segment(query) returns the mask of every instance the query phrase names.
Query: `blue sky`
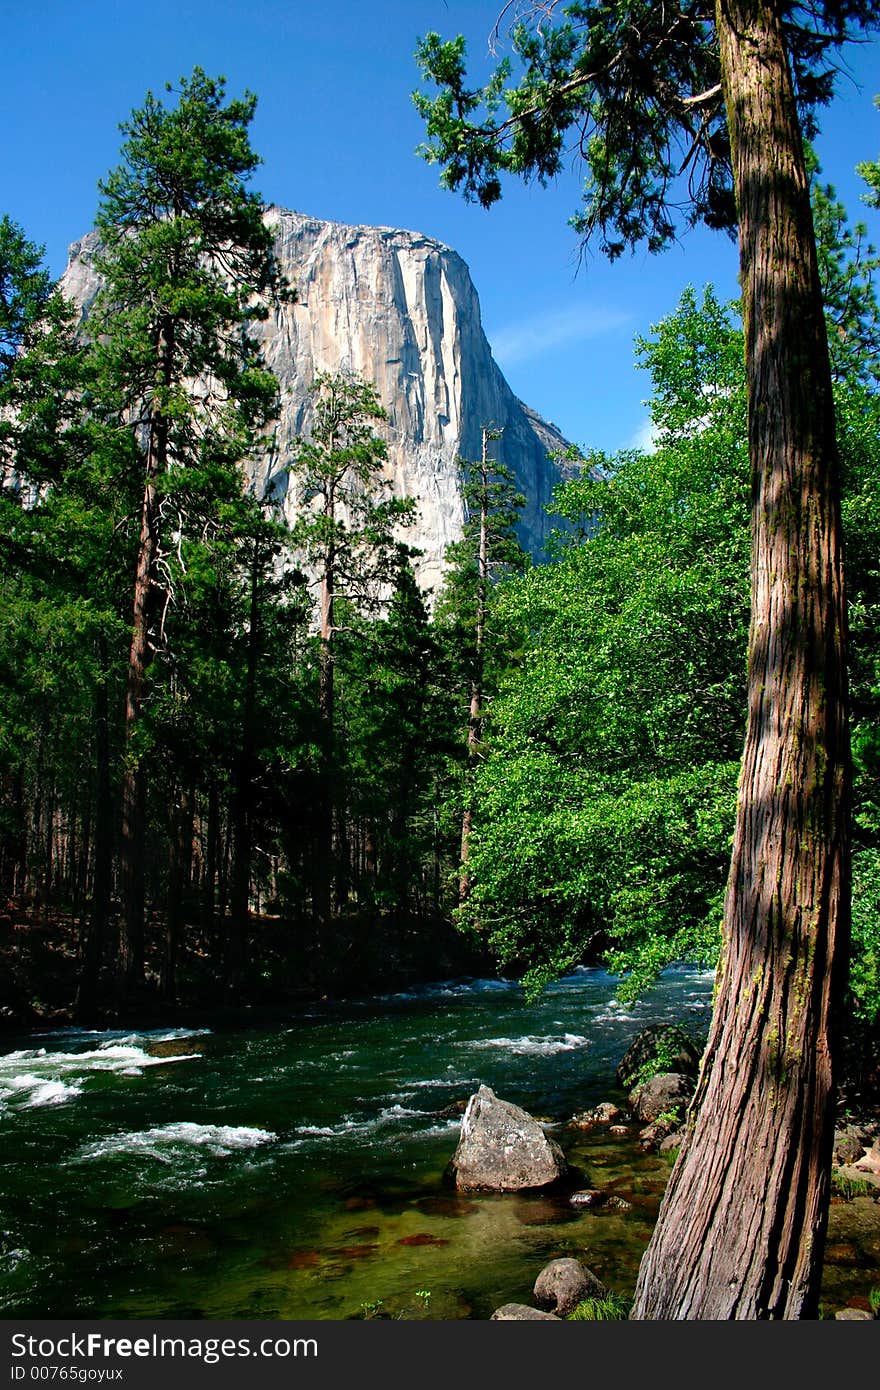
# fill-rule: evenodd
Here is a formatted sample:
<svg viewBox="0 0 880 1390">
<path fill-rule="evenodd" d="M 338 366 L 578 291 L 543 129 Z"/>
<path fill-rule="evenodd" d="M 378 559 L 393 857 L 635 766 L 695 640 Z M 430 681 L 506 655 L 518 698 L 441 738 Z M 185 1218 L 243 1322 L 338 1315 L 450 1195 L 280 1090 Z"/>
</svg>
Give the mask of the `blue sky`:
<svg viewBox="0 0 880 1390">
<path fill-rule="evenodd" d="M 452 245 L 467 262 L 480 297 L 484 327 L 513 390 L 579 445 L 610 450 L 629 446 L 645 432 L 647 379 L 635 369 L 632 339 L 674 308 L 683 286 L 713 281 L 723 296 L 736 295 L 736 249 L 724 236 L 696 231 L 659 258 L 639 252 L 610 266 L 597 255 L 578 266 L 578 244 L 566 221 L 577 206 L 580 178 L 574 169 L 547 189 L 510 184 L 500 205 L 486 212 L 438 188 L 438 172 L 413 154 L 424 132 L 409 97 L 419 79 L 413 57 L 417 39 L 433 28 L 446 37 L 465 32 L 475 64 L 486 58 L 487 39 L 502 4 L 498 0 L 251 0 L 0 0 L 0 41 L 5 58 L 1 95 L 0 204 L 45 249 L 54 274 L 64 269 L 68 244 L 91 227 L 97 202 L 96 183 L 119 159 L 119 122 L 152 90 L 200 65 L 211 74 L 226 74 L 232 94 L 248 88 L 260 98 L 251 141 L 265 161 L 254 183 L 267 200 L 320 217 L 416 229 Z M 855 163 L 880 156 L 880 115 L 871 104 L 880 87 L 880 43 L 850 49 L 837 103 L 824 114 L 819 150 L 825 177 L 835 183 L 853 218 L 865 217 L 875 241 L 880 241 L 880 216 L 860 206 Z"/>
</svg>

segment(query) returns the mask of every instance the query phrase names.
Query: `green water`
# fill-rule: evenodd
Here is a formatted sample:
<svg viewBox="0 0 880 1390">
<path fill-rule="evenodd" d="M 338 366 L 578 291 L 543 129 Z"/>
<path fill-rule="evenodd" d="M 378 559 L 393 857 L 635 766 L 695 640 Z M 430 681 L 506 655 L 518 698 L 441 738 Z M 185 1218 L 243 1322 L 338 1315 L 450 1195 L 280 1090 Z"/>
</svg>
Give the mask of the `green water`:
<svg viewBox="0 0 880 1390">
<path fill-rule="evenodd" d="M 702 1035 L 708 1022 L 711 976 L 687 970 L 669 971 L 658 988 L 635 1007 L 618 1003 L 612 976 L 586 969 L 554 985 L 536 1005 L 527 1005 L 517 985 L 494 981 L 451 983 L 369 1001 L 325 1004 L 281 1015 L 256 1014 L 248 1027 L 125 1033 L 58 1031 L 7 1039 L 0 1062 L 0 1122 L 2 1126 L 0 1260 L 4 1315 L 33 1317 L 344 1318 L 371 1312 L 415 1318 L 486 1317 L 504 1301 L 528 1301 L 536 1274 L 550 1257 L 576 1254 L 615 1290 L 630 1292 L 670 1166 L 665 1158 L 640 1154 L 636 1142 L 567 1128 L 570 1115 L 614 1094 L 614 1068 L 632 1037 L 651 1021 L 680 1021 Z M 590 1184 L 626 1198 L 629 1210 L 572 1210 L 561 1197 L 501 1196 L 458 1197 L 443 1183 L 443 1170 L 455 1147 L 460 1117 L 438 1114 L 482 1083 L 545 1120 Z"/>
</svg>

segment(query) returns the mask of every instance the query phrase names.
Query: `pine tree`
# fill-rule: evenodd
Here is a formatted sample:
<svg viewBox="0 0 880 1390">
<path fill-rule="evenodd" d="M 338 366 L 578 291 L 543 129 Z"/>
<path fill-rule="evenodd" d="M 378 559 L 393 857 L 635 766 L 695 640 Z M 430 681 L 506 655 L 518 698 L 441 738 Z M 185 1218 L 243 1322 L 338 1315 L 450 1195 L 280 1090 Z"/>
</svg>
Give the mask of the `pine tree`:
<svg viewBox="0 0 880 1390">
<path fill-rule="evenodd" d="M 321 373 L 313 381 L 314 413 L 310 435 L 297 443 L 288 468 L 295 482 L 300 513 L 293 530 L 294 541 L 319 591 L 319 709 L 320 733 L 319 802 L 315 824 L 316 870 L 313 904 L 316 919 L 325 925 L 330 919 L 333 884 L 340 902 L 345 898 L 343 845 L 346 821 L 336 793 L 336 744 L 334 669 L 340 604 L 359 615 L 377 614 L 394 581 L 398 555 L 396 531 L 414 519 L 413 500 L 393 497 L 382 471 L 387 451 L 385 443 L 373 430 L 386 415 L 372 386 L 350 373 Z"/>
<path fill-rule="evenodd" d="M 284 293 L 258 196 L 245 187 L 258 161 L 247 140 L 256 100 L 250 95 L 227 102 L 224 79 L 210 79 L 198 67 L 180 85 L 175 104 L 167 106 L 151 94 L 123 127 L 122 162 L 102 184 L 98 223 L 103 243 L 97 265 L 105 281 L 91 320 L 103 392 L 138 440 L 142 466 L 141 518 L 135 568 L 132 627 L 125 714 L 125 768 L 122 791 L 122 878 L 124 909 L 119 958 L 122 982 L 135 982 L 143 969 L 145 786 L 139 738 L 150 662 L 167 643 L 166 621 L 182 537 L 203 518 L 204 501 L 226 486 L 242 460 L 258 447 L 259 431 L 275 410 L 277 383 L 262 367 L 248 331 L 249 322 L 266 315 L 266 300 Z"/>
<path fill-rule="evenodd" d="M 486 700 L 496 683 L 499 663 L 498 636 L 492 625 L 493 586 L 503 574 L 522 573 L 528 558 L 517 538 L 515 528 L 526 499 L 516 490 L 513 475 L 506 466 L 489 456 L 490 443 L 500 440 L 503 432 L 487 426 L 483 428 L 480 461 L 459 460 L 465 516 L 462 539 L 451 546 L 447 554 L 450 570 L 438 608 L 438 619 L 453 622 L 460 657 L 465 659 L 468 709 L 467 732 L 467 762 L 464 783 L 458 894 L 460 905 L 467 900 L 470 884 L 468 865 L 474 814 L 473 781 L 480 758 Z"/>
</svg>

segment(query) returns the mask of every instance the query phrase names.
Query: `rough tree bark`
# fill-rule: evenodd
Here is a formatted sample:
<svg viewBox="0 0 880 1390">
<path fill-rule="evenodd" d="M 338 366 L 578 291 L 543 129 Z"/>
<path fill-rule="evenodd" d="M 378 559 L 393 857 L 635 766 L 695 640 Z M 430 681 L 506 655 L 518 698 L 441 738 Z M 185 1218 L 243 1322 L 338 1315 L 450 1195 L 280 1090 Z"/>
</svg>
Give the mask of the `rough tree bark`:
<svg viewBox="0 0 880 1390">
<path fill-rule="evenodd" d="M 830 374 L 802 144 L 778 7 L 772 0 L 718 0 L 716 16 L 737 194 L 749 394 L 749 432 L 753 487 L 752 608 L 749 659 L 749 716 L 740 783 L 733 855 L 724 913 L 724 944 L 712 1027 L 686 1135 L 641 1269 L 632 1317 L 643 1319 L 792 1319 L 816 1316 L 826 1222 L 833 1125 L 834 1011 L 847 952 L 849 924 L 848 751 L 844 598 L 838 473 Z"/>
<path fill-rule="evenodd" d="M 134 589 L 132 627 L 125 706 L 125 764 L 121 800 L 120 880 L 122 905 L 118 962 L 118 986 L 124 991 L 142 977 L 144 962 L 144 924 L 145 782 L 133 741 L 141 718 L 147 672 L 151 658 L 149 634 L 153 610 L 154 570 L 158 554 L 159 505 L 155 482 L 167 467 L 169 424 L 161 410 L 153 410 L 150 422 Z M 174 319 L 164 318 L 160 328 L 157 345 L 157 385 L 167 390 L 173 382 L 174 350 Z"/>
</svg>

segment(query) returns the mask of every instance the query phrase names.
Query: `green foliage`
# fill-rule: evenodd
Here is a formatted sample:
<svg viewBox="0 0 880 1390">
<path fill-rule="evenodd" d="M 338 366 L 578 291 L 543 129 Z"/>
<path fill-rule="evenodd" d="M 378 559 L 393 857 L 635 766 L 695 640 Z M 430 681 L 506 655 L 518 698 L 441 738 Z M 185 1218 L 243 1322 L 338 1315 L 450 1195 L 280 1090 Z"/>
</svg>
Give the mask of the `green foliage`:
<svg viewBox="0 0 880 1390">
<path fill-rule="evenodd" d="M 813 216 L 832 370 L 835 381 L 878 383 L 880 379 L 880 311 L 872 278 L 880 265 L 876 249 L 867 239 L 867 226 L 861 222 L 850 226 L 845 207 L 837 198 L 833 187 L 818 183 L 820 168 L 813 155 L 810 162 L 813 179 L 812 192 Z"/>
<path fill-rule="evenodd" d="M 501 614 L 517 638 L 517 664 L 503 676 L 490 713 L 476 788 L 470 895 L 463 919 L 480 930 L 502 962 L 523 969 L 530 990 L 600 952 L 611 969 L 625 972 L 624 994 L 640 993 L 668 962 L 683 959 L 715 963 L 729 858 L 745 709 L 745 661 L 749 616 L 749 478 L 741 333 L 734 314 L 706 290 L 701 302 L 688 290 L 677 309 L 637 346 L 652 377 L 653 454 L 587 455 L 579 477 L 559 491 L 555 504 L 571 529 L 557 538 L 557 563 L 537 568 L 501 591 Z M 880 708 L 878 457 L 880 453 L 880 398 L 854 364 L 837 389 L 852 636 L 851 667 L 856 783 L 853 1008 L 866 1024 L 877 1017 L 879 912 L 876 844 L 880 818 Z M 852 285 L 865 285 L 865 265 Z"/>
<path fill-rule="evenodd" d="M 375 429 L 387 417 L 373 387 L 352 373 L 320 373 L 313 382 L 314 412 L 310 434 L 296 442 L 286 467 L 293 480 L 300 513 L 293 529 L 293 541 L 308 567 L 320 573 L 333 566 L 333 593 L 347 599 L 359 613 L 378 613 L 387 586 L 394 582 L 398 560 L 397 530 L 412 523 L 415 513 L 414 500 L 394 497 L 382 472 L 388 448 Z"/>
<path fill-rule="evenodd" d="M 871 1312 L 875 1318 L 880 1317 L 880 1288 L 872 1288 L 869 1293 L 869 1304 Z"/>
<path fill-rule="evenodd" d="M 568 1320 L 603 1321 L 624 1321 L 628 1319 L 632 1300 L 612 1292 L 600 1297 L 591 1297 L 581 1302 L 568 1316 Z"/>
<path fill-rule="evenodd" d="M 376 1300 L 362 1302 L 360 1306 L 362 1317 L 366 1320 L 374 1320 L 384 1316 L 384 1301 L 380 1299 Z"/>
<path fill-rule="evenodd" d="M 863 201 L 870 207 L 880 210 L 880 161 L 863 161 L 856 166 L 856 172 L 868 183 L 868 191 L 862 195 Z M 880 95 L 874 98 L 874 103 L 880 110 Z"/>
<path fill-rule="evenodd" d="M 857 1020 L 869 1026 L 875 1025 L 880 1016 L 880 848 L 867 846 L 855 850 L 853 857 L 852 956 L 849 985 L 853 1013 Z"/>
<path fill-rule="evenodd" d="M 730 152 L 712 10 L 696 0 L 669 8 L 643 0 L 582 0 L 578 3 L 517 5 L 509 39 L 520 80 L 511 82 L 512 61 L 505 58 L 484 87 L 468 87 L 464 39 L 443 42 L 435 32 L 422 39 L 416 54 L 424 80 L 438 88 L 438 95 L 413 94 L 428 136 L 419 153 L 442 166 L 442 183 L 489 207 L 501 197 L 503 174 L 545 183 L 560 173 L 572 149 L 585 170 L 582 205 L 570 221 L 585 240 L 597 235 L 602 249 L 611 259 L 644 240 L 651 251 L 664 250 L 677 236 L 679 211 L 685 223 L 730 229 L 735 223 Z M 834 51 L 851 32 L 879 23 L 871 0 L 814 0 L 780 7 L 806 135 L 814 133 L 813 109 L 831 99 L 835 74 Z"/>
<path fill-rule="evenodd" d="M 224 82 L 197 69 L 181 81 L 174 105 L 166 106 L 151 93 L 123 126 L 122 163 L 99 185 L 102 196 L 96 220 L 102 241 L 95 261 L 104 283 L 88 320 L 104 396 L 122 416 L 162 423 L 168 431 L 166 475 L 158 481 L 168 514 L 179 523 L 204 517 L 205 503 L 219 491 L 228 498 L 234 490 L 229 470 L 257 449 L 258 432 L 277 410 L 277 382 L 263 367 L 247 329 L 254 320 L 267 317 L 267 302 L 290 297 L 278 271 L 258 194 L 245 187 L 259 161 L 247 141 L 256 98 L 226 101 Z M 194 389 L 198 378 L 209 378 L 211 390 Z"/>
<path fill-rule="evenodd" d="M 865 1179 L 855 1178 L 842 1172 L 838 1169 L 833 1169 L 831 1183 L 833 1193 L 847 1201 L 850 1201 L 857 1197 L 869 1195 L 871 1191 L 871 1186 Z"/>
<path fill-rule="evenodd" d="M 693 1044 L 693 1040 L 681 1029 L 673 1026 L 668 1028 L 657 1036 L 652 1054 L 635 1072 L 624 1078 L 624 1086 L 628 1089 L 642 1084 L 654 1076 L 671 1072 L 677 1070 L 675 1064 L 682 1045 Z"/>
<path fill-rule="evenodd" d="M 537 568 L 503 591 L 502 610 L 521 638 L 519 665 L 502 682 L 487 725 L 487 750 L 478 776 L 472 895 L 466 912 L 506 963 L 531 963 L 526 983 L 534 988 L 610 941 L 612 967 L 631 971 L 630 989 L 639 991 L 670 958 L 714 959 L 743 725 L 748 597 L 747 467 L 740 343 L 729 315 L 708 291 L 700 307 L 690 291 L 679 308 L 640 349 L 656 383 L 652 411 L 659 446 L 655 455 L 589 456 L 580 477 L 560 490 L 556 505 L 573 530 L 558 539 L 559 562 Z"/>
</svg>

